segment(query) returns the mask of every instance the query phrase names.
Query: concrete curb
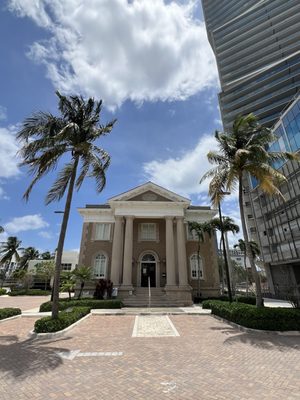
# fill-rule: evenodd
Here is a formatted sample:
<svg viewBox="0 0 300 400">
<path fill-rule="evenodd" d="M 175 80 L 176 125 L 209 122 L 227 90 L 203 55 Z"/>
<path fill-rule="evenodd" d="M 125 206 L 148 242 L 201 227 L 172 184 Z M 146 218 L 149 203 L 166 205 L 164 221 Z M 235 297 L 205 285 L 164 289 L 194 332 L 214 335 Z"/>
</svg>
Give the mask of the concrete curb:
<svg viewBox="0 0 300 400">
<path fill-rule="evenodd" d="M 63 330 L 55 332 L 47 333 L 35 333 L 34 331 L 30 331 L 28 336 L 34 339 L 48 339 L 60 337 L 62 336 L 69 331 L 86 319 L 89 317 L 90 317 L 91 313 L 89 313 L 74 323 Z"/>
<path fill-rule="evenodd" d="M 233 322 L 213 314 L 211 314 L 214 318 L 222 322 L 226 323 L 239 330 L 243 332 L 250 333 L 260 333 L 271 334 L 281 336 L 300 336 L 300 331 L 280 331 L 262 330 L 254 329 L 245 327 Z"/>
<path fill-rule="evenodd" d="M 164 316 L 169 315 L 197 315 L 195 316 L 210 315 L 212 310 L 208 310 L 211 312 L 204 312 L 198 311 L 200 312 L 190 311 L 192 312 L 184 311 L 148 311 L 150 312 L 144 311 L 130 311 L 130 310 L 114 312 L 110 311 L 103 311 L 99 309 L 92 309 L 91 312 L 92 315 L 109 316 L 118 316 L 129 315 L 133 316 L 138 315 L 155 315 L 159 316 L 160 315 Z"/>
<path fill-rule="evenodd" d="M 16 319 L 22 316 L 22 314 L 19 314 L 17 315 L 3 319 L 0 320 L 0 323 L 15 319 Z"/>
</svg>

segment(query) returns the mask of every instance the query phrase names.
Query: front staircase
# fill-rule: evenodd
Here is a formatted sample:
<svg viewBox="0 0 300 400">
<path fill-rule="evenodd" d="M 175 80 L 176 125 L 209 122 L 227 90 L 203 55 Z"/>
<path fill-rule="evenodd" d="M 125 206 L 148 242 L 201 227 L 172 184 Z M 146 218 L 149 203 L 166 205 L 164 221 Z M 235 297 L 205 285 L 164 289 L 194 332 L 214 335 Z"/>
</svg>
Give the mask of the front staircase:
<svg viewBox="0 0 300 400">
<path fill-rule="evenodd" d="M 164 289 L 165 288 L 161 288 L 151 287 L 151 300 L 150 307 L 178 307 L 183 306 L 183 301 L 179 299 L 169 299 Z M 123 304 L 128 307 L 149 307 L 149 292 L 148 288 L 144 287 L 140 287 L 135 289 L 132 295 L 128 296 L 122 300 Z"/>
</svg>

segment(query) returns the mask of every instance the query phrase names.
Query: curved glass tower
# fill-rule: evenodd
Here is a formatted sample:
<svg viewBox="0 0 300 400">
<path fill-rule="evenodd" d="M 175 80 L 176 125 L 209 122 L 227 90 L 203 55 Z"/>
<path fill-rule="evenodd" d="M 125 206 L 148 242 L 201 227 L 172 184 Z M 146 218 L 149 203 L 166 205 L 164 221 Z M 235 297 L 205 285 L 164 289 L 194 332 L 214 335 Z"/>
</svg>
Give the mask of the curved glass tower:
<svg viewBox="0 0 300 400">
<path fill-rule="evenodd" d="M 204 14 L 209 40 L 216 56 L 222 90 L 219 99 L 224 129 L 231 129 L 234 118 L 239 114 L 243 115 L 253 112 L 261 123 L 272 128 L 279 139 L 269 145 L 270 150 L 295 151 L 300 152 L 300 45 L 300 0 L 202 0 Z M 259 243 L 271 292 L 283 296 L 298 296 L 300 304 L 300 166 L 298 162 L 287 162 L 274 164 L 288 179 L 288 184 L 284 184 L 280 188 L 285 197 L 285 202 L 276 197 L 265 196 L 257 186 L 257 181 L 245 179 L 244 190 L 245 214 L 249 233 L 252 239 Z"/>
<path fill-rule="evenodd" d="M 252 112 L 256 115 L 261 123 L 271 126 L 275 123 L 282 111 L 296 94 L 300 88 L 300 0 L 202 0 L 203 8 L 209 40 L 216 56 L 222 91 L 220 95 L 220 105 L 224 127 L 225 129 L 230 127 L 236 115 Z"/>
</svg>

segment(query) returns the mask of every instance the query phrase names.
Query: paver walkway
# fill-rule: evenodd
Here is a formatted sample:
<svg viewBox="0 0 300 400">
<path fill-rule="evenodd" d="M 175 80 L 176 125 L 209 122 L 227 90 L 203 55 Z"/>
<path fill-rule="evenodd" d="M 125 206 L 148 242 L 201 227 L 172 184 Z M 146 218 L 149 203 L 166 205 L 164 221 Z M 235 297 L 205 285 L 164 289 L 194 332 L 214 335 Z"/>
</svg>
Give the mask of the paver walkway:
<svg viewBox="0 0 300 400">
<path fill-rule="evenodd" d="M 0 296 L 0 308 L 10 307 L 14 307 L 19 308 L 23 311 L 28 310 L 33 310 L 33 309 L 38 311 L 40 305 L 45 302 L 50 300 L 50 296 Z"/>
<path fill-rule="evenodd" d="M 117 316 L 92 315 L 69 332 L 65 337 L 49 340 L 29 340 L 26 333 L 32 328 L 35 318 L 25 317 L 0 323 L 0 374 L 1 400 L 47 399 L 97 400 L 101 399 L 124 400 L 130 399 L 149 400 L 171 399 L 180 400 L 192 399 L 219 400 L 298 400 L 300 391 L 300 336 L 279 336 L 272 334 L 242 332 L 210 316 L 179 315 L 169 317 L 178 332 L 179 336 L 165 337 L 132 337 L 136 317 L 131 315 Z M 68 359 L 63 356 L 72 353 L 81 355 Z"/>
</svg>

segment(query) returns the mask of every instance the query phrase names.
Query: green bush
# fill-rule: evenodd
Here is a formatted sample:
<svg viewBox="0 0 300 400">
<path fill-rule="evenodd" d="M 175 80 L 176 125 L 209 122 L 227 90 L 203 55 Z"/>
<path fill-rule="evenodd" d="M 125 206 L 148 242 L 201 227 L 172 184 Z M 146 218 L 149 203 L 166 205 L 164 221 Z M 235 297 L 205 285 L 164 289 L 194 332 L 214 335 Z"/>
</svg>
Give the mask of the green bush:
<svg viewBox="0 0 300 400">
<path fill-rule="evenodd" d="M 18 308 L 2 308 L 4 309 L 0 309 L 0 320 L 8 318 L 16 315 L 20 315 L 21 314 L 21 310 Z"/>
<path fill-rule="evenodd" d="M 237 301 L 238 302 L 247 304 L 256 305 L 256 300 L 255 296 L 243 296 L 240 295 L 233 297 L 233 301 Z M 228 303 L 229 299 L 228 296 L 221 296 L 219 297 L 210 297 L 204 300 L 205 301 L 210 300 L 227 301 Z"/>
<path fill-rule="evenodd" d="M 0 296 L 3 295 L 5 295 L 7 293 L 6 290 L 7 289 L 1 288 L 0 289 Z"/>
<path fill-rule="evenodd" d="M 60 312 L 57 319 L 53 319 L 50 317 L 45 317 L 40 319 L 35 322 L 34 329 L 35 333 L 47 333 L 56 332 L 64 329 L 71 325 L 82 318 L 90 312 L 90 307 L 74 307 L 72 311 L 68 312 Z"/>
<path fill-rule="evenodd" d="M 51 293 L 51 291 L 47 291 L 39 289 L 20 289 L 18 290 L 14 290 L 8 293 L 9 296 L 21 296 L 25 295 L 34 296 L 41 296 L 50 295 Z"/>
<path fill-rule="evenodd" d="M 216 315 L 238 324 L 249 328 L 263 330 L 286 331 L 300 330 L 300 309 L 286 308 L 263 308 L 265 307 L 258 308 L 252 305 L 239 303 L 237 302 L 230 303 L 222 301 L 209 300 L 202 303 L 202 308 L 209 308 L 212 310 L 212 314 Z"/>
<path fill-rule="evenodd" d="M 65 300 L 59 301 L 59 310 L 62 311 L 68 309 L 66 308 L 75 307 L 88 307 L 91 309 L 116 309 L 121 308 L 122 304 L 123 303 L 119 300 L 105 300 L 85 299 L 81 299 L 77 300 Z M 42 304 L 41 304 L 40 308 L 40 312 L 48 312 L 52 310 L 52 303 L 53 302 L 49 301 Z"/>
</svg>

